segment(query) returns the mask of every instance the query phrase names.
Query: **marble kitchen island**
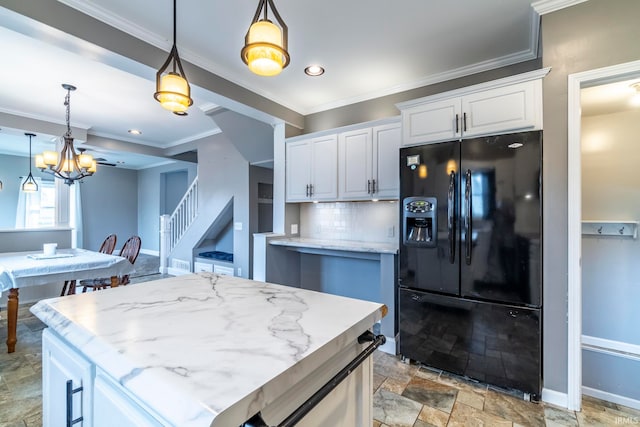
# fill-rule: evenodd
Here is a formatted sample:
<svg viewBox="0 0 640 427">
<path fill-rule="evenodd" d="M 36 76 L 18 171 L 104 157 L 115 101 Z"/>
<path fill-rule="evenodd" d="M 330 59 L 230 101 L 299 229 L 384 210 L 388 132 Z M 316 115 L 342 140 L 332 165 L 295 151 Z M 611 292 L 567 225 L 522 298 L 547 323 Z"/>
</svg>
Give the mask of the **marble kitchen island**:
<svg viewBox="0 0 640 427">
<path fill-rule="evenodd" d="M 49 327 L 43 333 L 43 420 L 45 426 L 65 425 L 67 410 L 71 410 L 70 421 L 83 417 L 76 425 L 89 426 L 163 425 L 178 426 L 240 426 L 259 412 L 268 426 L 278 425 L 363 351 L 371 346 L 370 342 L 358 343 L 358 338 L 387 313 L 385 305 L 306 290 L 208 273 L 199 273 L 89 293 L 44 300 L 31 307 L 31 311 Z M 302 420 L 298 426 L 371 426 L 372 360 L 368 357 Z"/>
</svg>

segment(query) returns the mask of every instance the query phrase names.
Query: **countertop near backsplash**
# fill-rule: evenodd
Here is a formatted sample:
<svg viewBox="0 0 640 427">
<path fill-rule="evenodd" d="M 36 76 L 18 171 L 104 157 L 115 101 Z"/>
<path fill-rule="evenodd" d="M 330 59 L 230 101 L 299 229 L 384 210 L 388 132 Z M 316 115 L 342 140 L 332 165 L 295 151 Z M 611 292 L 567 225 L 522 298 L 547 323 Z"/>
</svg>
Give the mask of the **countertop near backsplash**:
<svg viewBox="0 0 640 427">
<path fill-rule="evenodd" d="M 300 205 L 300 237 L 309 239 L 370 242 L 383 243 L 397 246 L 398 240 L 398 228 L 399 220 L 398 203 L 394 201 L 380 201 L 378 202 L 345 202 L 323 203 L 305 203 Z"/>
</svg>

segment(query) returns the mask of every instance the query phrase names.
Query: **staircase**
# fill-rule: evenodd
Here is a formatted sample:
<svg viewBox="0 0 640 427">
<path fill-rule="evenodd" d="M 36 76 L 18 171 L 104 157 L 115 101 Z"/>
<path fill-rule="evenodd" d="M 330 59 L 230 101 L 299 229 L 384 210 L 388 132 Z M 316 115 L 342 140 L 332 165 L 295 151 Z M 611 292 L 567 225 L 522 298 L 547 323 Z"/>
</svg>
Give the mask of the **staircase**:
<svg viewBox="0 0 640 427">
<path fill-rule="evenodd" d="M 167 257 L 173 250 L 189 228 L 198 216 L 198 177 L 196 177 L 171 215 L 162 215 L 160 223 L 160 232 L 161 236 L 160 245 L 160 268 L 163 273 L 167 273 Z"/>
</svg>

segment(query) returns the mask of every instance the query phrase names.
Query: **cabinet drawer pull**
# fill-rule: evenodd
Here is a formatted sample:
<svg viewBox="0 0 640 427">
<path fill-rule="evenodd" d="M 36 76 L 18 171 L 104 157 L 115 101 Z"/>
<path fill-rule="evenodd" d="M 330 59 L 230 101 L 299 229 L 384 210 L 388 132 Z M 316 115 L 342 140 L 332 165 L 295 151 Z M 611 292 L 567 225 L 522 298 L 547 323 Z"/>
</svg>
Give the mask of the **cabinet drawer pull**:
<svg viewBox="0 0 640 427">
<path fill-rule="evenodd" d="M 306 197 L 309 197 L 310 196 L 309 191 L 309 184 L 307 184 L 306 187 L 306 194 L 305 192 Z"/>
<path fill-rule="evenodd" d="M 310 184 L 309 187 L 309 196 L 312 197 L 314 193 L 314 188 L 313 184 Z"/>
<path fill-rule="evenodd" d="M 68 380 L 66 383 L 66 426 L 70 427 L 78 423 L 83 421 L 83 415 L 73 420 L 73 394 L 83 391 L 83 386 L 73 389 L 72 380 Z"/>
<path fill-rule="evenodd" d="M 459 114 L 456 114 L 455 119 L 455 132 L 456 134 L 459 133 Z"/>
<path fill-rule="evenodd" d="M 376 192 L 376 181 L 374 178 L 372 181 L 372 190 L 371 194 L 375 194 Z"/>
<path fill-rule="evenodd" d="M 371 191 L 371 180 L 368 180 L 367 189 L 367 193 L 369 194 L 373 193 Z"/>
<path fill-rule="evenodd" d="M 463 132 L 466 132 L 467 130 L 467 116 L 466 112 L 464 113 L 463 114 Z"/>
</svg>

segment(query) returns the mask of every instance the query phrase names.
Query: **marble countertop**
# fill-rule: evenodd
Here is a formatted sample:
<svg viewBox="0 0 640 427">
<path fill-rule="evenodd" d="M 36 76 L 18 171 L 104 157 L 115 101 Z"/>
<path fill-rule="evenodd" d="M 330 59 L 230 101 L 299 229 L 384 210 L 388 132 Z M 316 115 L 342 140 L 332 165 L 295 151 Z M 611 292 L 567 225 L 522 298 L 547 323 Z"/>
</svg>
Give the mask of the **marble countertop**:
<svg viewBox="0 0 640 427">
<path fill-rule="evenodd" d="M 397 254 L 398 249 L 396 244 L 372 242 L 337 240 L 326 240 L 297 237 L 287 237 L 285 238 L 277 238 L 269 241 L 269 244 L 273 245 L 295 247 L 321 249 L 346 251 L 378 253 L 385 254 Z"/>
<path fill-rule="evenodd" d="M 54 331 L 168 422 L 177 426 L 237 426 L 263 408 L 272 400 L 305 378 L 333 355 L 352 343 L 382 317 L 385 307 L 381 304 L 239 278 L 208 273 L 198 273 L 95 292 L 42 300 L 30 310 Z"/>
</svg>

